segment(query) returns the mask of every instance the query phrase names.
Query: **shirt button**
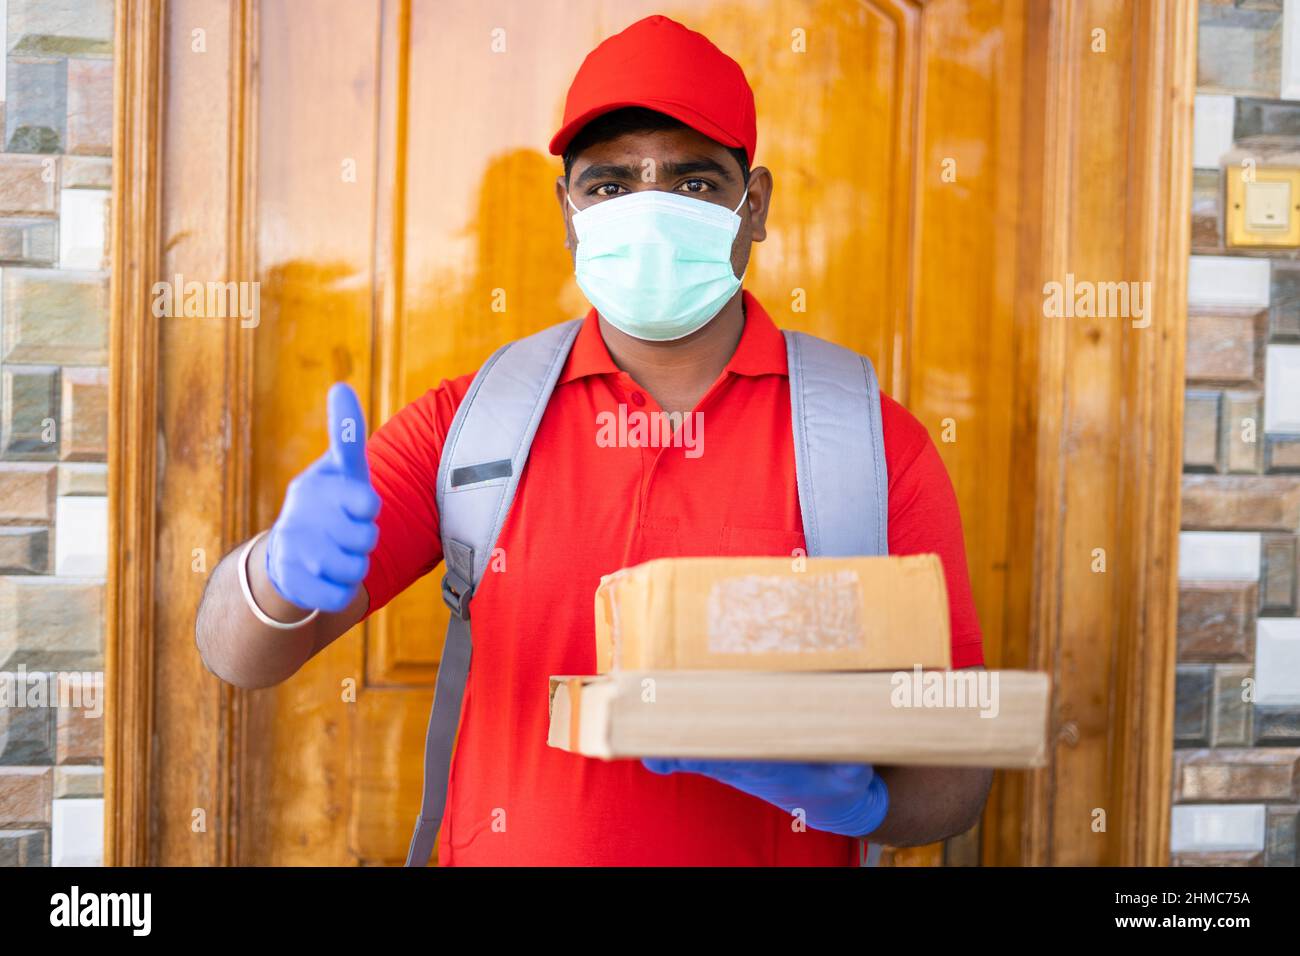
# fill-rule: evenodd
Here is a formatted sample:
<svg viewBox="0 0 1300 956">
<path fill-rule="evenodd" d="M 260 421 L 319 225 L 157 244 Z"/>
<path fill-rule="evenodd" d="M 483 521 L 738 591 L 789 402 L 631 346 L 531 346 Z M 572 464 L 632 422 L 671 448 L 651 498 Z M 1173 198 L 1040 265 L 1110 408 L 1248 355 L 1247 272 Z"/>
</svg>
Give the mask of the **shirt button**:
<svg viewBox="0 0 1300 956">
<path fill-rule="evenodd" d="M 638 406 L 643 406 L 645 403 L 645 397 L 640 391 L 635 391 L 631 393 L 630 397 L 633 403 Z"/>
</svg>

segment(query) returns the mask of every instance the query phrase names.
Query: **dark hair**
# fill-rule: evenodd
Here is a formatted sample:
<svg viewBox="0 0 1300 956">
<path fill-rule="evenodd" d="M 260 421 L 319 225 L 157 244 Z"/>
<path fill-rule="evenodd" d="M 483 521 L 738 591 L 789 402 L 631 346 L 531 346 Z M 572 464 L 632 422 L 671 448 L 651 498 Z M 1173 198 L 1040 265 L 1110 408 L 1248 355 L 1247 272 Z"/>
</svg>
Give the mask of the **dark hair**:
<svg viewBox="0 0 1300 956">
<path fill-rule="evenodd" d="M 596 144 L 625 134 L 688 127 L 685 123 L 667 115 L 644 107 L 626 107 L 601 115 L 584 126 L 568 145 L 563 154 L 563 160 L 566 183 L 578 154 L 584 149 Z M 750 171 L 745 150 L 740 147 L 726 147 L 741 169 L 742 181 L 747 184 Z"/>
</svg>

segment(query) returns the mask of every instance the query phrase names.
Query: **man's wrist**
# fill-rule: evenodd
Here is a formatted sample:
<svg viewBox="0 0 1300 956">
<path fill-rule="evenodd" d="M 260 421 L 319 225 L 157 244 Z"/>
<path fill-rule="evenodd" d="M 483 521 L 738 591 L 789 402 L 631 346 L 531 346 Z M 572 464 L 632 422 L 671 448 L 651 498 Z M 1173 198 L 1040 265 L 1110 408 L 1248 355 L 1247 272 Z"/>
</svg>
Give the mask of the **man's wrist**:
<svg viewBox="0 0 1300 956">
<path fill-rule="evenodd" d="M 865 838 L 879 828 L 887 815 L 889 806 L 889 796 L 887 787 L 883 779 L 874 773 L 865 791 L 846 811 L 842 818 L 827 822 L 821 829 L 851 837 Z"/>
<path fill-rule="evenodd" d="M 253 548 L 248 557 L 248 580 L 251 593 L 259 608 L 271 618 L 288 623 L 300 622 L 313 609 L 300 607 L 283 596 L 272 580 L 269 571 L 269 549 L 272 534 L 268 533 L 264 534 L 254 543 Z"/>
</svg>

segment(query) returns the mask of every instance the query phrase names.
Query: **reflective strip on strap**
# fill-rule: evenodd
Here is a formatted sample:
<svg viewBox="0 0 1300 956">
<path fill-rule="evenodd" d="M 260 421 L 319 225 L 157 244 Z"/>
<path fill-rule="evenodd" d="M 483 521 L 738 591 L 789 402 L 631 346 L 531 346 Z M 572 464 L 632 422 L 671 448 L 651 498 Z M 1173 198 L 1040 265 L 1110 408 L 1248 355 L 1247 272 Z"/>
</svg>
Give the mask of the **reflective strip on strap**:
<svg viewBox="0 0 1300 956">
<path fill-rule="evenodd" d="M 474 552 L 474 570 L 470 583 L 476 587 L 486 567 L 524 469 L 531 443 L 582 320 L 572 320 L 502 347 L 485 364 L 474 379 L 449 428 L 437 475 L 436 496 L 442 538 L 465 542 Z M 466 484 L 455 484 L 452 477 L 485 469 L 493 475 Z M 500 463 L 511 462 L 508 470 Z"/>
</svg>

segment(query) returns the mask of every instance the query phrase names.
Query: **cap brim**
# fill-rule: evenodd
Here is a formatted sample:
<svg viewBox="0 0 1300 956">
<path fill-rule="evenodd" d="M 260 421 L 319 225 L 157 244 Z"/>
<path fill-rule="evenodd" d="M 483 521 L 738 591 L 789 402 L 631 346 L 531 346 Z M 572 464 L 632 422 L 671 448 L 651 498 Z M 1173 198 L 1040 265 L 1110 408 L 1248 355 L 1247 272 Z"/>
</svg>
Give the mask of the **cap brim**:
<svg viewBox="0 0 1300 956">
<path fill-rule="evenodd" d="M 618 100 L 592 107 L 562 127 L 550 141 L 549 148 L 551 155 L 561 155 L 583 127 L 600 116 L 622 108 L 641 107 L 659 112 L 678 120 L 706 136 L 725 146 L 733 148 L 743 148 L 744 144 L 692 108 L 668 101 L 645 98 L 634 100 Z"/>
</svg>

